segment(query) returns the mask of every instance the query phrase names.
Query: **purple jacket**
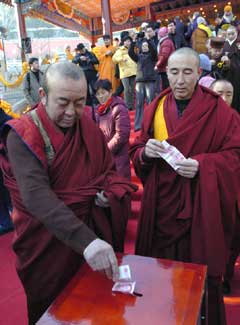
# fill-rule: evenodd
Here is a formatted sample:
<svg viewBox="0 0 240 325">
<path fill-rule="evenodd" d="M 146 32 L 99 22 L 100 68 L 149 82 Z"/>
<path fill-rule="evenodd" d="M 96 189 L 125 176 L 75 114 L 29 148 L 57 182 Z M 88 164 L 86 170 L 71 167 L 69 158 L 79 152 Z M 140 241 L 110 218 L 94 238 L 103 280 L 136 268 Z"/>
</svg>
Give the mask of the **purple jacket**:
<svg viewBox="0 0 240 325">
<path fill-rule="evenodd" d="M 116 168 L 120 175 L 130 179 L 130 161 L 128 153 L 130 130 L 130 120 L 127 107 L 123 100 L 119 97 L 113 97 L 113 100 L 110 106 L 105 113 L 100 115 L 96 109 L 96 119 L 97 123 L 104 134 L 109 148 L 113 155 L 116 164 Z"/>
</svg>

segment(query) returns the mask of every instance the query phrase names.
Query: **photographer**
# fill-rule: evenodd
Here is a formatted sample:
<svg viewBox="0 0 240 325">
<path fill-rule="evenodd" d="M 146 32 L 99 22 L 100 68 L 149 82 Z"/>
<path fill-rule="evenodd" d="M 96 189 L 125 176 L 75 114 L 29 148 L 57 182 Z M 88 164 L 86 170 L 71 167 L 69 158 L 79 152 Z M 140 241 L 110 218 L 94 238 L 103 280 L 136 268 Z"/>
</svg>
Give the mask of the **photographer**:
<svg viewBox="0 0 240 325">
<path fill-rule="evenodd" d="M 93 52 L 89 52 L 85 47 L 83 43 L 79 43 L 76 48 L 76 54 L 72 62 L 80 66 L 84 72 L 87 82 L 88 86 L 87 91 L 87 100 L 86 104 L 91 106 L 93 103 L 94 93 L 95 95 L 94 85 L 97 79 L 97 73 L 94 67 L 94 65 L 99 64 L 99 62 L 97 58 Z"/>
<path fill-rule="evenodd" d="M 134 126 L 134 130 L 136 131 L 140 130 L 143 115 L 144 105 L 145 99 L 147 104 L 148 104 L 154 99 L 155 91 L 156 74 L 154 70 L 154 67 L 157 61 L 157 51 L 152 41 L 148 39 L 144 38 L 142 42 L 140 50 L 138 54 L 135 51 L 136 42 L 132 42 L 128 52 L 131 59 L 137 63 L 136 87 L 136 110 Z"/>
</svg>

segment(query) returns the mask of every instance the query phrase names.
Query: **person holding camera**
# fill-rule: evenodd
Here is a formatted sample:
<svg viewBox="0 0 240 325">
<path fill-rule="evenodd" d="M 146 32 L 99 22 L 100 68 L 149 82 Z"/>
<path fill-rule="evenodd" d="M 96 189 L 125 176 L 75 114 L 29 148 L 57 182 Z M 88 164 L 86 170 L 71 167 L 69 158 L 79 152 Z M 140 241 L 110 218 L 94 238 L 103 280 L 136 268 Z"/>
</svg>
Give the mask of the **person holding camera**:
<svg viewBox="0 0 240 325">
<path fill-rule="evenodd" d="M 157 51 L 152 41 L 149 39 L 144 38 L 141 45 L 140 52 L 136 53 L 135 49 L 136 43 L 132 41 L 129 51 L 129 55 L 137 64 L 136 87 L 135 85 L 136 93 L 136 110 L 134 126 L 134 130 L 136 131 L 140 130 L 143 114 L 145 99 L 147 104 L 151 103 L 155 96 L 155 92 L 156 74 L 154 70 L 154 67 L 157 61 Z"/>
</svg>

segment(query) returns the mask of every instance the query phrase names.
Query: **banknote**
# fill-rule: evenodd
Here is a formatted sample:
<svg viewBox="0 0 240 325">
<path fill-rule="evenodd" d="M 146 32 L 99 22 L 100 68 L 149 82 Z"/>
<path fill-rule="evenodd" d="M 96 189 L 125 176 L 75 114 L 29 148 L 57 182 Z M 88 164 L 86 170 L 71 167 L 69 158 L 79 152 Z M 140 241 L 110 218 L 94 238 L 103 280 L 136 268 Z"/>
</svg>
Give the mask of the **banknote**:
<svg viewBox="0 0 240 325">
<path fill-rule="evenodd" d="M 168 142 L 164 140 L 164 141 L 161 142 L 164 147 L 166 150 L 164 153 L 160 152 L 158 152 L 159 156 L 165 160 L 174 170 L 177 170 L 179 168 L 177 164 L 175 164 L 179 161 L 182 161 L 186 159 L 184 155 L 174 146 L 169 144 Z"/>
<path fill-rule="evenodd" d="M 115 292 L 120 292 L 126 294 L 131 294 L 133 295 L 134 293 L 136 282 L 132 282 L 128 281 L 130 282 L 116 282 L 112 288 L 112 291 Z"/>
<path fill-rule="evenodd" d="M 130 266 L 128 265 L 122 265 L 120 266 L 119 267 L 119 280 L 117 281 L 130 281 L 131 279 L 131 273 Z"/>
</svg>

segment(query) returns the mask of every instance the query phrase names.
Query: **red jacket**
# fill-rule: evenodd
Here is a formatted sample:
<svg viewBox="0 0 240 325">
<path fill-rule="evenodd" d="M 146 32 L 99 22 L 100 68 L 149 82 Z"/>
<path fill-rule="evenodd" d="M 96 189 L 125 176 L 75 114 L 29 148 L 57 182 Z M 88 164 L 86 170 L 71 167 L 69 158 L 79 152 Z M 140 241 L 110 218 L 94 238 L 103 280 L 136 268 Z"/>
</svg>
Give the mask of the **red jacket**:
<svg viewBox="0 0 240 325">
<path fill-rule="evenodd" d="M 157 69 L 158 67 L 158 72 L 166 72 L 166 68 L 169 56 L 175 51 L 175 47 L 173 42 L 172 41 L 168 36 L 167 38 L 159 42 L 160 47 L 158 55 L 158 60 L 156 64 Z"/>
</svg>

